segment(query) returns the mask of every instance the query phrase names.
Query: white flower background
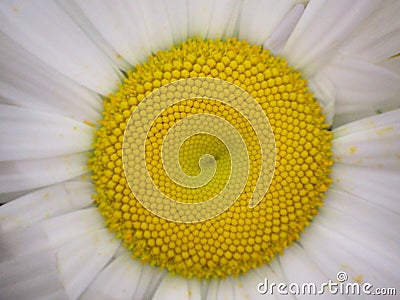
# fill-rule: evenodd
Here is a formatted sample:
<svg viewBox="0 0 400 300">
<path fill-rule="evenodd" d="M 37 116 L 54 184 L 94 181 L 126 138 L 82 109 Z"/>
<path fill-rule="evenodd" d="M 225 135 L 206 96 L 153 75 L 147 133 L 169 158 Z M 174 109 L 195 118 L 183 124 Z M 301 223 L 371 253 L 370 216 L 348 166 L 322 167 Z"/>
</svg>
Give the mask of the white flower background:
<svg viewBox="0 0 400 300">
<path fill-rule="evenodd" d="M 0 299 L 289 299 L 290 296 L 259 294 L 256 286 L 266 278 L 275 283 L 312 282 L 319 284 L 334 280 L 338 271 L 345 271 L 349 276 L 349 282 L 371 283 L 374 287 L 395 287 L 400 294 L 400 109 L 400 0 L 313 0 L 309 1 L 283 0 L 241 0 L 71 1 L 5 1 L 0 2 L 0 199 L 3 204 L 0 208 Z M 102 104 L 101 97 L 115 91 L 125 71 L 142 62 L 151 54 L 194 36 L 213 39 L 234 36 L 265 47 L 285 57 L 291 65 L 301 70 L 321 104 L 334 133 L 333 148 L 335 162 L 332 174 L 333 183 L 328 192 L 323 208 L 299 241 L 269 264 L 238 278 L 204 281 L 183 279 L 135 261 L 108 232 L 91 199 L 94 191 L 86 164 L 93 140 L 93 127 L 101 118 Z M 323 299 L 358 298 L 352 295 L 331 295 L 325 292 Z M 293 295 L 293 299 L 310 296 Z"/>
</svg>

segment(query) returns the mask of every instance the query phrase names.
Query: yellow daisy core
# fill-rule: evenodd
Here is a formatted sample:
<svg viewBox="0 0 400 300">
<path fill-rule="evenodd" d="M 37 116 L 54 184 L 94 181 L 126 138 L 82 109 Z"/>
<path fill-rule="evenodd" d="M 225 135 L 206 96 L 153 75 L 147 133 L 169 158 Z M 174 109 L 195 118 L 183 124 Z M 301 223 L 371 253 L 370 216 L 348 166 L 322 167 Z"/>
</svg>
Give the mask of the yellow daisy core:
<svg viewBox="0 0 400 300">
<path fill-rule="evenodd" d="M 318 212 L 325 192 L 330 184 L 331 142 L 332 136 L 318 103 L 314 98 L 300 72 L 289 67 L 283 58 L 272 56 L 268 50 L 234 39 L 211 41 L 196 38 L 150 56 L 148 61 L 131 69 L 117 91 L 104 100 L 103 120 L 96 134 L 95 144 L 89 162 L 96 193 L 94 199 L 109 228 L 131 253 L 133 257 L 154 266 L 165 268 L 171 273 L 185 277 L 212 278 L 243 274 L 255 267 L 269 263 L 271 259 L 300 238 L 300 234 Z M 185 97 L 174 102 L 165 102 L 169 105 L 154 117 L 151 105 L 142 111 L 139 119 L 150 122 L 142 148 L 132 150 L 123 143 L 136 142 L 135 128 L 129 125 L 132 114 L 138 111 L 148 97 L 165 86 L 191 78 L 217 79 L 248 94 L 266 118 L 274 140 L 274 160 L 266 159 L 273 168 L 266 180 L 258 180 L 262 171 L 264 150 L 261 138 L 247 116 L 252 109 L 243 97 L 241 108 L 217 99 L 204 92 L 204 96 Z M 150 178 L 153 185 L 162 195 L 177 202 L 193 205 L 198 205 L 218 196 L 237 172 L 237 165 L 246 162 L 246 176 L 236 176 L 245 179 L 243 188 L 232 203 L 213 216 L 191 221 L 179 221 L 161 216 L 142 204 L 151 203 L 154 198 L 144 178 Z M 229 138 L 228 130 L 225 137 L 209 134 L 202 130 L 179 142 L 177 165 L 189 178 L 204 174 L 203 165 L 212 165 L 211 177 L 196 187 L 179 184 L 163 161 L 163 156 L 172 153 L 166 145 L 169 140 L 178 139 L 178 133 L 168 139 L 169 131 L 180 132 L 178 126 L 186 120 L 200 115 L 203 126 L 224 132 L 225 126 L 236 129 L 243 143 L 232 148 L 224 142 Z M 270 186 L 255 207 L 249 205 L 258 182 Z M 131 176 L 125 167 L 131 165 L 137 171 L 134 160 L 143 157 L 144 171 Z M 232 159 L 243 145 L 247 152 L 246 159 Z"/>
</svg>

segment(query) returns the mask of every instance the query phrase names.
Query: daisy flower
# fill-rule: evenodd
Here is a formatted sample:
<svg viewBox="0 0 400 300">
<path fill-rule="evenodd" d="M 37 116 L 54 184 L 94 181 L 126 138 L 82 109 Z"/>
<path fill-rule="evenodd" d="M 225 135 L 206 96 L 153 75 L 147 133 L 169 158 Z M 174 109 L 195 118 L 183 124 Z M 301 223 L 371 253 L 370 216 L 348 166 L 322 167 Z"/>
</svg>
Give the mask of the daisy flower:
<svg viewBox="0 0 400 300">
<path fill-rule="evenodd" d="M 400 208 L 398 199 L 400 175 L 400 1 L 256 0 L 55 1 L 47 0 L 34 2 L 8 0 L 0 2 L 0 184 L 0 299 L 255 299 L 308 298 L 313 291 L 296 290 L 296 286 L 313 283 L 324 297 L 353 298 L 399 292 Z M 361 287 L 362 291 L 344 289 L 347 283 Z M 330 289 L 335 284 L 343 289 Z"/>
</svg>

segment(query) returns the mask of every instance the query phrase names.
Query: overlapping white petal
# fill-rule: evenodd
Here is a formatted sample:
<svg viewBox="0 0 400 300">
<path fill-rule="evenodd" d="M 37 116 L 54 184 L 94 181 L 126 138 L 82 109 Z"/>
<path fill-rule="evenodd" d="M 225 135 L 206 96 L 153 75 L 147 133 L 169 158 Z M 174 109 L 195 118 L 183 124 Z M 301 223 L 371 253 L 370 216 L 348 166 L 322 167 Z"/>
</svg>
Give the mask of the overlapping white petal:
<svg viewBox="0 0 400 300">
<path fill-rule="evenodd" d="M 0 194 L 33 189 L 62 182 L 84 174 L 88 172 L 87 163 L 87 153 L 78 153 L 76 154 L 66 155 L 49 158 L 0 162 Z"/>
<path fill-rule="evenodd" d="M 297 299 L 308 299 L 313 295 L 317 295 L 324 290 L 320 287 L 329 281 L 329 279 L 336 280 L 336 274 L 329 274 L 314 261 L 312 256 L 310 256 L 300 244 L 296 243 L 290 248 L 286 250 L 284 254 L 279 258 L 288 281 L 286 284 L 287 287 L 283 293 L 293 293 Z M 323 297 L 326 299 L 335 299 L 336 295 L 326 293 Z M 294 287 L 291 287 L 292 283 Z"/>
<path fill-rule="evenodd" d="M 134 299 L 135 292 L 140 279 L 142 270 L 144 266 L 137 260 L 133 260 L 129 252 L 124 251 L 124 253 L 113 260 L 96 276 L 95 280 L 91 283 L 82 296 L 81 299 L 85 299 L 89 300 L 94 299 L 103 300 L 113 299 L 117 300 Z"/>
<path fill-rule="evenodd" d="M 262 299 L 268 298 L 275 299 L 291 299 L 291 300 L 295 299 L 294 296 L 289 293 L 286 295 L 282 295 L 277 291 L 275 286 L 274 290 L 270 284 L 274 283 L 277 284 L 284 284 L 288 285 L 289 282 L 286 276 L 282 267 L 281 260 L 281 255 L 275 258 L 277 259 L 272 260 L 270 264 L 265 266 L 262 266 L 254 270 L 256 274 L 260 277 L 262 281 L 256 282 L 244 288 L 247 289 L 253 289 L 253 286 L 255 283 L 257 284 L 257 290 L 263 297 Z"/>
<path fill-rule="evenodd" d="M 165 276 L 158 286 L 156 291 L 152 298 L 152 299 L 157 300 L 179 299 L 185 300 L 189 300 L 190 293 L 188 284 L 187 280 L 183 279 L 178 276 Z"/>
<path fill-rule="evenodd" d="M 400 49 L 400 21 L 399 17 L 400 6 L 400 2 L 395 0 L 386 0 L 381 2 L 381 5 L 372 13 L 370 17 L 363 22 L 357 29 L 353 31 L 341 48 L 339 50 L 340 52 L 374 63 L 381 62 L 394 55 L 398 54 Z"/>
<path fill-rule="evenodd" d="M 321 73 L 317 73 L 316 75 L 312 76 L 309 80 L 309 86 L 311 90 L 314 94 L 314 96 L 319 102 L 325 116 L 325 123 L 332 124 L 335 116 L 336 94 L 335 88 L 331 80 L 330 80 Z"/>
<path fill-rule="evenodd" d="M 399 165 L 399 150 L 400 144 L 399 133 L 400 109 L 396 111 L 385 113 L 345 125 L 334 130 L 334 138 L 333 147 L 336 163 L 333 167 L 332 179 L 335 185 L 335 189 L 357 196 L 368 201 L 376 204 L 390 211 L 400 213 L 400 207 L 398 199 L 398 182 L 400 182 Z"/>
<path fill-rule="evenodd" d="M 398 170 L 400 167 L 399 151 L 400 147 L 400 110 L 396 110 L 391 112 L 385 113 L 377 116 L 364 119 L 360 122 L 352 123 L 338 128 L 334 130 L 334 137 L 333 150 L 336 162 L 342 164 L 366 167 L 372 167 L 387 170 L 393 169 Z"/>
<path fill-rule="evenodd" d="M 167 274 L 166 270 L 162 270 L 155 268 L 149 267 L 145 265 L 142 265 L 142 269 L 140 274 L 140 278 L 134 294 L 134 299 L 151 299 L 160 283 Z"/>
<path fill-rule="evenodd" d="M 91 205 L 92 200 L 90 195 L 94 192 L 92 184 L 87 181 L 82 181 L 74 180 L 54 185 L 35 191 L 8 203 L 2 206 L 0 212 L 0 232 L 5 232 L 13 229 L 22 228 L 33 225 L 43 220 L 70 212 L 82 209 Z"/>
<path fill-rule="evenodd" d="M 283 54 L 293 66 L 302 70 L 305 76 L 310 76 L 315 73 L 328 63 L 335 53 L 340 45 L 348 38 L 355 28 L 362 24 L 365 20 L 380 3 L 377 1 L 338 0 L 336 1 L 323 0 L 309 2 L 302 16 L 290 37 L 284 49 Z"/>
<path fill-rule="evenodd" d="M 109 43 L 98 29 L 98 27 L 94 25 L 88 17 L 86 13 L 81 9 L 79 5 L 83 1 L 70 1 L 56 0 L 58 5 L 66 12 L 69 16 L 81 29 L 87 36 L 100 50 L 106 54 L 108 58 L 118 69 L 123 70 L 127 70 L 132 67 L 120 54 L 113 45 Z M 101 3 L 107 1 L 97 1 L 98 4 L 101 5 Z M 122 74 L 118 74 L 121 80 L 123 78 Z"/>
<path fill-rule="evenodd" d="M 128 3 L 120 2 L 120 1 L 112 3 L 108 1 L 75 1 L 82 13 L 96 29 L 101 36 L 113 47 L 118 55 L 132 66 L 144 61 L 150 53 L 151 49 L 150 43 L 146 35 L 146 31 L 143 17 L 139 9 L 136 9 Z"/>
<path fill-rule="evenodd" d="M 102 269 L 110 260 L 121 243 L 115 239 L 112 239 L 107 229 L 102 229 L 87 234 L 75 239 L 71 242 L 64 245 L 56 251 L 57 266 L 59 270 L 59 275 L 64 286 L 66 292 L 71 299 L 77 299 L 83 292 Z"/>
<path fill-rule="evenodd" d="M 189 300 L 201 300 L 203 296 L 202 296 L 203 294 L 201 289 L 201 285 L 202 281 L 194 279 L 192 280 L 188 280 L 189 294 Z"/>
<path fill-rule="evenodd" d="M 30 53 L 4 34 L 0 32 L 1 47 L 0 48 L 0 67 L 2 71 L 0 74 L 0 103 L 19 106 L 64 116 L 80 121 L 88 120 L 94 123 L 100 118 L 102 106 L 99 95 L 91 91 L 58 72 Z"/>
<path fill-rule="evenodd" d="M 97 230 L 104 228 L 103 220 L 95 208 L 87 208 L 89 209 L 79 210 L 46 220 L 34 225 L 2 232 L 1 240 L 2 247 L 5 247 L 0 256 L 1 260 L 9 259 L 30 254 L 44 250 L 55 249 L 72 240 L 82 235 L 88 234 Z M 27 242 L 30 246 L 26 248 Z"/>
<path fill-rule="evenodd" d="M 283 50 L 284 46 L 285 46 L 288 39 L 303 13 L 305 8 L 303 4 L 297 4 L 287 13 L 279 24 L 273 32 L 268 38 L 263 45 L 263 47 L 271 50 L 275 54 L 280 54 Z"/>
<path fill-rule="evenodd" d="M 257 288 L 259 283 L 264 282 L 265 277 L 256 272 L 251 269 L 245 276 L 241 276 L 237 278 L 234 283 L 235 289 L 235 299 L 256 299 L 254 300 L 263 299 L 274 299 L 274 295 L 264 294 L 260 293 Z"/>
<path fill-rule="evenodd" d="M 60 296 L 69 299 L 76 299 L 87 287 L 94 278 L 113 256 L 120 244 L 104 227 L 103 221 L 95 208 L 90 208 L 55 217 L 21 229 L 11 229 L 0 235 L 2 249 L 0 257 L 0 277 L 7 276 L 7 280 L 2 280 L 0 287 L 2 295 L 6 295 L 8 299 L 35 297 L 42 298 Z M 44 287 L 44 282 L 52 285 L 52 287 Z M 39 266 L 36 262 L 40 262 Z"/>
<path fill-rule="evenodd" d="M 223 280 L 220 280 L 219 284 L 218 289 L 217 299 L 222 299 L 227 300 L 232 299 L 236 299 L 235 292 L 235 278 L 229 277 Z"/>
<path fill-rule="evenodd" d="M 343 234 L 343 231 L 335 229 L 334 224 L 339 222 L 321 213 L 321 216 L 315 218 L 315 224 L 302 239 L 302 245 L 307 252 L 326 274 L 334 278 L 340 270 L 347 273 L 349 277 L 348 282 L 368 282 L 372 284 L 376 287 L 384 287 L 395 286 L 398 281 L 398 276 L 394 267 L 395 261 L 391 261 L 390 258 L 381 253 L 369 248 L 367 244 L 362 243 L 355 239 L 353 235 Z M 329 218 L 324 225 L 320 225 L 318 221 Z M 315 246 L 317 239 L 319 247 Z"/>
<path fill-rule="evenodd" d="M 46 251 L 31 255 L 17 258 L 13 260 L 5 261 L 0 262 L 0 285 L 1 297 L 4 299 L 52 299 L 69 300 L 68 296 L 61 281 L 59 279 L 59 272 L 57 265 L 56 257 L 52 251 Z"/>
<path fill-rule="evenodd" d="M 204 38 L 208 38 L 212 39 L 232 36 L 234 32 L 236 23 L 239 15 L 240 1 L 235 0 L 233 1 L 222 0 L 224 1 L 212 0 L 200 1 L 190 0 L 187 2 L 188 28 L 188 37 L 198 36 Z"/>
<path fill-rule="evenodd" d="M 297 1 L 293 0 L 288 1 L 270 0 L 265 0 L 259 1 L 251 0 L 249 1 L 244 1 L 242 7 L 238 26 L 239 34 L 238 33 L 239 39 L 244 39 L 253 44 L 263 45 L 273 33 L 280 23 L 288 13 L 296 4 Z"/>
<path fill-rule="evenodd" d="M 39 112 L 35 110 L 0 104 L 0 161 L 13 160 L 36 159 L 58 156 L 87 151 L 92 148 L 91 136 L 94 134 L 94 128 L 81 122 L 76 121 L 62 116 L 58 116 L 54 114 Z"/>
<path fill-rule="evenodd" d="M 380 205 L 389 210 L 400 212 L 398 197 L 398 184 L 400 181 L 400 174 L 394 170 L 384 170 L 377 168 L 372 169 L 367 167 L 349 166 L 341 164 L 336 164 L 333 169 L 332 179 L 337 189 L 360 197 L 369 201 Z"/>
<path fill-rule="evenodd" d="M 353 114 L 362 111 L 371 111 L 373 115 L 378 110 L 382 110 L 394 107 L 400 107 L 400 75 L 368 62 L 348 57 L 340 56 L 332 61 L 321 73 L 332 82 L 335 90 L 335 100 L 336 98 L 335 113 L 336 117 L 340 117 L 341 114 Z M 358 120 L 356 115 L 348 121 Z"/>
<path fill-rule="evenodd" d="M 400 56 L 395 56 L 393 57 L 388 58 L 390 59 L 386 59 L 377 65 L 384 67 L 384 68 L 393 72 L 400 75 Z"/>
<path fill-rule="evenodd" d="M 206 290 L 201 293 L 204 294 L 207 300 L 218 300 L 218 291 L 220 283 L 220 281 L 218 278 L 217 280 L 213 280 L 204 282 L 204 286 L 206 287 Z"/>
<path fill-rule="evenodd" d="M 370 236 L 375 240 L 375 236 L 380 236 L 387 241 L 380 247 L 389 249 L 392 247 L 398 248 L 400 245 L 400 234 L 397 228 L 400 226 L 399 213 L 393 210 L 389 210 L 382 206 L 378 203 L 374 203 L 351 194 L 337 190 L 333 187 L 331 191 L 328 193 L 329 197 L 333 197 L 334 201 L 328 199 L 325 205 L 332 214 L 339 214 L 350 217 L 360 223 L 362 228 L 368 231 Z"/>
<path fill-rule="evenodd" d="M 16 1 L 2 1 L 0 5 L 0 23 L 1 31 L 13 39 L 31 53 L 69 78 L 98 93 L 103 95 L 107 95 L 115 89 L 119 81 L 118 72 L 104 53 L 99 50 L 84 33 L 54 1 L 41 1 L 31 6 L 29 2 L 14 0 Z"/>
</svg>

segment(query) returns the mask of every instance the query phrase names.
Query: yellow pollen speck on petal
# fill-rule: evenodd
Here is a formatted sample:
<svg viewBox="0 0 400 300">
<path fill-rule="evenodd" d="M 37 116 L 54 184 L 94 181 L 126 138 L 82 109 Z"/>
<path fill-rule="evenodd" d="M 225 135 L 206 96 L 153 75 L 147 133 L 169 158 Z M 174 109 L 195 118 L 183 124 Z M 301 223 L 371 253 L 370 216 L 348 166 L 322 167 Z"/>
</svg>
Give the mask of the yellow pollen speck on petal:
<svg viewBox="0 0 400 300">
<path fill-rule="evenodd" d="M 362 283 L 363 279 L 363 278 L 362 274 L 360 274 L 353 278 L 354 281 L 358 283 Z"/>
<path fill-rule="evenodd" d="M 324 120 L 321 108 L 307 87 L 307 82 L 299 71 L 292 69 L 283 58 L 273 56 L 267 49 L 234 39 L 212 41 L 194 38 L 173 47 L 167 51 L 160 51 L 149 57 L 148 61 L 129 70 L 118 90 L 103 101 L 103 118 L 95 135 L 94 148 L 89 159 L 89 163 L 96 192 L 94 200 L 108 227 L 131 253 L 133 257 L 151 265 L 167 269 L 170 273 L 190 278 L 223 278 L 230 275 L 237 276 L 261 265 L 266 264 L 297 240 L 316 214 L 323 201 L 324 194 L 331 182 L 329 176 L 332 159 L 331 144 L 332 134 Z M 149 176 L 157 189 L 170 198 L 182 203 L 200 203 L 212 198 L 220 193 L 230 179 L 233 166 L 228 147 L 217 137 L 201 133 L 193 135 L 181 142 L 178 164 L 184 173 L 194 177 L 201 174 L 200 160 L 206 153 L 216 160 L 214 175 L 201 186 L 194 188 L 178 184 L 166 170 L 163 160 L 164 138 L 182 121 L 201 114 L 211 115 L 224 120 L 239 133 L 247 150 L 249 171 L 246 184 L 235 203 L 216 217 L 195 223 L 180 223 L 161 218 L 144 207 L 131 191 L 129 184 L 133 184 L 144 191 L 151 191 L 142 178 L 127 178 L 124 169 L 123 155 L 129 158 L 142 157 Z M 123 149 L 124 137 L 133 141 L 138 138 L 134 131 L 124 136 L 128 122 L 133 112 L 149 95 L 160 87 L 182 79 L 200 77 L 216 78 L 237 86 L 252 96 L 268 119 L 274 135 L 276 157 L 274 174 L 269 189 L 257 206 L 249 209 L 249 202 L 257 184 L 263 154 L 258 137 L 250 121 L 242 113 L 250 109 L 250 105 L 241 110 L 210 97 L 212 88 L 192 87 L 206 96 L 189 98 L 170 105 L 152 121 L 142 152 L 134 149 Z M 150 111 L 143 111 L 142 119 L 149 119 Z M 182 96 L 188 92 L 181 89 Z M 90 127 L 95 125 L 85 120 Z"/>
<path fill-rule="evenodd" d="M 385 134 L 390 132 L 393 131 L 393 127 L 390 126 L 382 129 L 380 129 L 375 131 L 377 135 L 382 136 Z"/>
<path fill-rule="evenodd" d="M 89 126 L 94 127 L 95 127 L 95 124 L 87 120 L 84 120 L 83 123 Z"/>
<path fill-rule="evenodd" d="M 357 151 L 357 147 L 353 146 L 349 148 L 349 152 L 352 154 L 353 154 Z"/>
</svg>

